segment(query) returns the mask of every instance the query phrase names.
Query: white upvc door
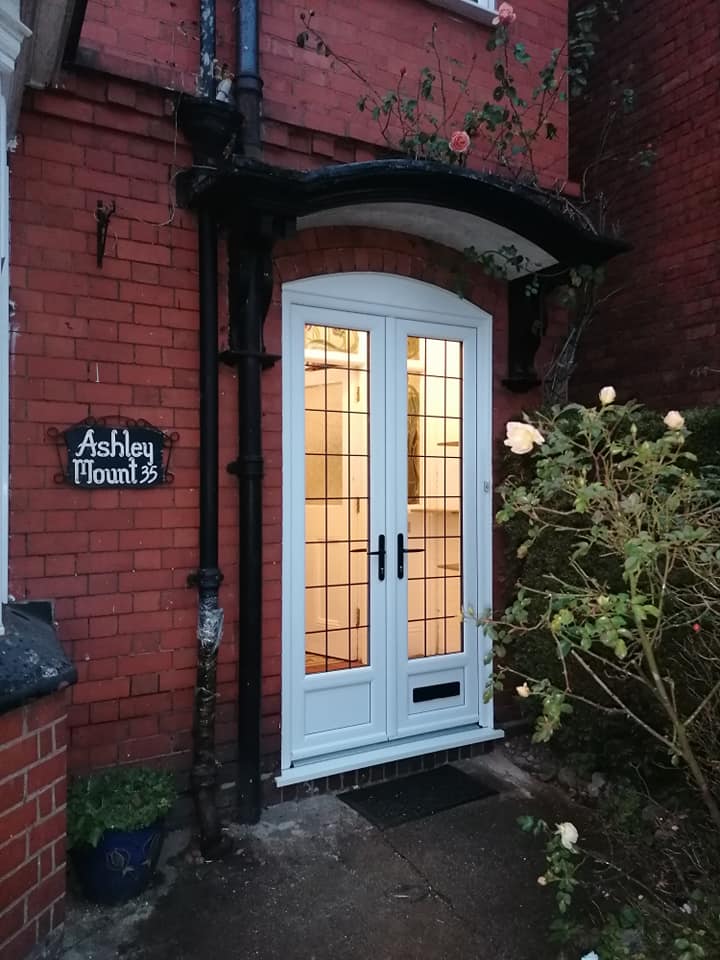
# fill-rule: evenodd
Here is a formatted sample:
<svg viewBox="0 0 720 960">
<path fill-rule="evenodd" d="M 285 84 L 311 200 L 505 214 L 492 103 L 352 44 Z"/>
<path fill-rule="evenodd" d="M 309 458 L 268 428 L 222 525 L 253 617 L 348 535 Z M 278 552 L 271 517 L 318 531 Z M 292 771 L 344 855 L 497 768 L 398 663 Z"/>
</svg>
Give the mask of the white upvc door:
<svg viewBox="0 0 720 960">
<path fill-rule="evenodd" d="M 284 465 L 286 519 L 285 548 L 290 558 L 287 617 L 291 638 L 288 653 L 293 686 L 291 728 L 293 761 L 386 740 L 387 665 L 385 656 L 386 576 L 377 547 L 386 535 L 384 434 L 375 425 L 385 407 L 385 372 L 382 360 L 385 318 L 295 304 L 287 332 L 285 382 L 289 402 Z"/>
<path fill-rule="evenodd" d="M 488 677 L 486 636 L 460 617 L 461 608 L 490 606 L 490 317 L 438 288 L 399 278 L 358 274 L 296 282 L 284 288 L 283 365 L 283 769 L 343 755 L 348 770 L 353 756 L 375 751 L 380 763 L 383 748 L 413 743 L 443 732 L 477 729 L 492 731 L 492 708 L 481 696 Z"/>
<path fill-rule="evenodd" d="M 478 562 L 480 555 L 477 434 L 478 422 L 477 328 L 389 317 L 387 331 L 388 428 L 388 524 L 394 538 L 395 562 L 389 587 L 388 652 L 396 682 L 387 703 L 391 736 L 404 737 L 480 722 L 480 637 L 474 625 L 463 620 L 461 608 L 476 605 L 480 590 Z"/>
</svg>

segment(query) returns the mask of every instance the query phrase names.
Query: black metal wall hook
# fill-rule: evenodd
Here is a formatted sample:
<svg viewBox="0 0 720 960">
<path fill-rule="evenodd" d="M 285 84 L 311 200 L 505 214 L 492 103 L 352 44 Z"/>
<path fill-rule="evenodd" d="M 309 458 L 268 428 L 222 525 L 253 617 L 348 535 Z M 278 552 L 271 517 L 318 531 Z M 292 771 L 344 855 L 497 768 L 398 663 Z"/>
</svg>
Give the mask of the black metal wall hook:
<svg viewBox="0 0 720 960">
<path fill-rule="evenodd" d="M 116 210 L 116 204 L 113 199 L 107 206 L 102 200 L 98 200 L 96 204 L 95 218 L 96 220 L 96 264 L 101 269 L 104 256 L 108 228 L 110 221 Z"/>
</svg>

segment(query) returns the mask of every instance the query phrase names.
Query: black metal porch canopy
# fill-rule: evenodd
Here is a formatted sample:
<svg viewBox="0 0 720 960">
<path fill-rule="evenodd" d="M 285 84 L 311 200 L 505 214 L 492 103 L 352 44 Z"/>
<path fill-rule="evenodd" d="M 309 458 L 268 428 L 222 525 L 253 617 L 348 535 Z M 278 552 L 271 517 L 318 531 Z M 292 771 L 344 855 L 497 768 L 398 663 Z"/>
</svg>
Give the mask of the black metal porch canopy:
<svg viewBox="0 0 720 960">
<path fill-rule="evenodd" d="M 246 242 L 251 243 L 253 233 L 263 231 L 265 243 L 294 230 L 330 225 L 369 227 L 400 231 L 430 240 L 461 252 L 471 248 L 479 255 L 511 246 L 523 259 L 520 266 L 508 268 L 508 366 L 504 386 L 521 393 L 539 385 L 533 362 L 545 327 L 545 293 L 566 280 L 568 268 L 584 265 L 598 266 L 630 248 L 625 242 L 597 233 L 580 210 L 560 194 L 491 174 L 429 161 L 397 158 L 345 164 L 331 164 L 309 172 L 274 166 L 252 159 L 236 156 L 215 168 L 199 164 L 184 174 L 179 184 L 180 203 L 206 211 L 219 223 L 246 233 Z M 526 285 L 522 278 L 531 272 L 539 275 L 541 296 L 526 296 Z"/>
<path fill-rule="evenodd" d="M 297 229 L 323 224 L 377 226 L 387 229 L 403 229 L 461 250 L 473 245 L 479 254 L 490 248 L 487 242 L 512 243 L 541 269 L 555 263 L 568 267 L 586 264 L 597 266 L 629 248 L 626 244 L 594 231 L 585 217 L 560 195 L 490 174 L 424 160 L 390 159 L 344 164 L 331 164 L 312 171 L 300 171 L 235 157 L 231 164 L 206 174 L 196 168 L 185 180 L 183 194 L 188 206 L 209 205 L 219 222 L 229 223 L 253 213 L 297 222 Z"/>
</svg>

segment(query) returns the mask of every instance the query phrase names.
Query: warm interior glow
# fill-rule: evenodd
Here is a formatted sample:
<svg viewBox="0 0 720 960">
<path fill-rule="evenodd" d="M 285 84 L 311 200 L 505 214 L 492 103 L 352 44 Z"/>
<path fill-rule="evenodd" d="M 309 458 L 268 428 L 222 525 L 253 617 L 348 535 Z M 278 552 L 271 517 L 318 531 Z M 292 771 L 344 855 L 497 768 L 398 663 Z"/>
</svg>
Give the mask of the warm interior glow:
<svg viewBox="0 0 720 960">
<path fill-rule="evenodd" d="M 427 338 L 408 337 L 407 351 L 408 413 L 408 549 L 418 551 L 408 554 L 408 657 L 415 658 L 462 651 L 462 627 L 459 621 L 461 602 L 461 513 L 462 497 L 461 482 L 462 364 L 461 343 Z"/>
<path fill-rule="evenodd" d="M 368 665 L 368 565 L 367 548 L 369 532 L 368 381 L 368 333 L 361 331 L 307 325 L 305 331 L 305 510 L 306 529 L 305 566 L 306 672 L 311 673 Z"/>
<path fill-rule="evenodd" d="M 369 465 L 369 334 L 363 331 L 305 325 L 305 645 L 307 674 L 352 668 L 369 664 Z M 462 651 L 462 628 L 459 619 L 462 580 L 461 505 L 462 346 L 458 342 L 408 336 L 407 347 L 407 537 L 406 580 L 408 595 L 408 657 L 415 658 Z M 375 413 L 381 430 L 385 411 Z"/>
</svg>

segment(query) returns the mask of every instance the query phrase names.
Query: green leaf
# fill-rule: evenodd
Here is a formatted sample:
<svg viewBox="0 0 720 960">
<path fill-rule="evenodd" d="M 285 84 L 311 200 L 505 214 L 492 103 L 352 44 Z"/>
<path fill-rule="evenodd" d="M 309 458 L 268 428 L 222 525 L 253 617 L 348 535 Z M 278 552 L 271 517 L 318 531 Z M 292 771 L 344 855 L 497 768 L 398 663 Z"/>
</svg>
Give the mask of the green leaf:
<svg viewBox="0 0 720 960">
<path fill-rule="evenodd" d="M 570 652 L 572 648 L 572 643 L 568 638 L 562 637 L 557 640 L 557 646 L 558 654 L 563 658 L 567 657 Z"/>
<path fill-rule="evenodd" d="M 140 767 L 119 767 L 86 777 L 73 778 L 68 789 L 67 812 L 67 831 L 69 848 L 83 844 L 96 846 L 104 832 L 109 829 L 134 830 L 149 826 L 168 813 L 174 802 L 176 794 L 173 776 L 169 772 Z"/>
<path fill-rule="evenodd" d="M 410 118 L 414 118 L 416 110 L 417 110 L 418 102 L 416 99 L 406 99 L 403 105 L 403 109 L 406 115 Z"/>
</svg>

